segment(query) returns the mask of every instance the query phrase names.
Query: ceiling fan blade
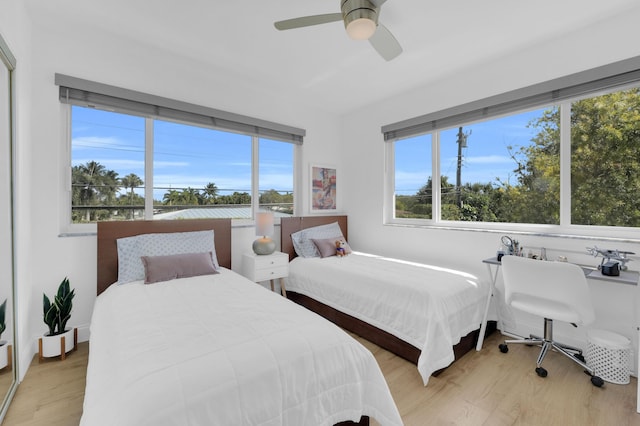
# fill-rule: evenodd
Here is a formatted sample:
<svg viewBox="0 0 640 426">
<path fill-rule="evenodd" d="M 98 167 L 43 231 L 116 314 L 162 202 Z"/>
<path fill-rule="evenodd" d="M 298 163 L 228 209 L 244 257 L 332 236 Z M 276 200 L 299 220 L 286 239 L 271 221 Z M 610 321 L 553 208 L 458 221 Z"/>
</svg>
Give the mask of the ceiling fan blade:
<svg viewBox="0 0 640 426">
<path fill-rule="evenodd" d="M 329 14 L 316 15 L 296 18 L 280 21 L 274 23 L 275 28 L 279 30 L 286 30 L 310 26 L 328 23 L 338 21 L 343 21 L 342 13 L 333 13 Z"/>
<path fill-rule="evenodd" d="M 374 34 L 369 40 L 374 49 L 387 61 L 390 61 L 402 53 L 403 49 L 390 31 L 382 24 L 379 24 Z"/>
</svg>

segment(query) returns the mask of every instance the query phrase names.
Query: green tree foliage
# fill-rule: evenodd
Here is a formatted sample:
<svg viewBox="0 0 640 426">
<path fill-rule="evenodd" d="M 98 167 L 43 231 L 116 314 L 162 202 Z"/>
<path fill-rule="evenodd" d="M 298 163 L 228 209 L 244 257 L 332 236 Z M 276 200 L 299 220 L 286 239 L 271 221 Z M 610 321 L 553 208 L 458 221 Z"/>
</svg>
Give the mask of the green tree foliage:
<svg viewBox="0 0 640 426">
<path fill-rule="evenodd" d="M 72 214 L 74 222 L 88 222 L 95 220 L 102 219 L 109 216 L 109 212 L 101 207 L 114 203 L 117 191 L 121 188 L 117 172 L 107 169 L 98 162 L 90 161 L 84 164 L 73 166 L 72 171 L 72 206 L 76 207 L 95 206 L 95 209 L 75 209 Z"/>
<path fill-rule="evenodd" d="M 572 220 L 573 224 L 640 227 L 640 198 L 638 194 L 640 187 L 640 89 L 636 88 L 578 101 L 573 104 L 571 120 L 572 160 L 571 176 L 572 180 Z"/>
<path fill-rule="evenodd" d="M 270 189 L 262 193 L 259 198 L 259 203 L 261 206 L 265 206 L 273 210 L 277 210 L 282 213 L 286 213 L 293 214 L 293 195 L 291 192 L 281 193 L 274 189 Z"/>
<path fill-rule="evenodd" d="M 204 204 L 215 204 L 215 202 L 219 192 L 219 190 L 215 183 L 208 183 L 205 187 L 203 192 L 203 196 Z"/>
<path fill-rule="evenodd" d="M 137 188 L 141 187 L 144 183 L 142 179 L 134 173 L 130 173 L 121 179 L 121 185 L 125 188 L 130 190 L 128 194 L 119 200 L 121 205 L 136 206 L 144 206 L 144 198 L 138 195 L 133 191 Z M 127 212 L 128 219 L 134 219 L 134 210 L 130 208 Z"/>
</svg>

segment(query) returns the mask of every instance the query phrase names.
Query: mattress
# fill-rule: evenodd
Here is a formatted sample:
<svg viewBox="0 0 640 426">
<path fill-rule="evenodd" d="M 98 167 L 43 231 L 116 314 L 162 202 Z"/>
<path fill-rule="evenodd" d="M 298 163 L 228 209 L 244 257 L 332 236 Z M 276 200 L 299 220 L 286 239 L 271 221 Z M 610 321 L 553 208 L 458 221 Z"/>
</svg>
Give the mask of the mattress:
<svg viewBox="0 0 640 426">
<path fill-rule="evenodd" d="M 122 426 L 165 425 L 330 425 L 347 420 L 358 421 L 363 414 L 372 417 L 383 425 L 402 425 L 401 420 L 384 378 L 372 354 L 358 342 L 339 328 L 320 317 L 231 271 L 223 268 L 220 274 L 179 279 L 148 285 L 138 282 L 111 286 L 96 299 L 91 325 L 90 350 L 82 426 L 117 425 Z"/>
<path fill-rule="evenodd" d="M 479 329 L 490 285 L 473 275 L 460 271 L 357 252 L 344 257 L 308 258 L 296 257 L 290 264 L 289 276 L 286 280 L 287 290 L 303 294 L 368 323 L 395 336 L 416 347 L 421 351 L 417 367 L 426 386 L 432 373 L 451 364 L 454 360 L 453 346 L 471 331 Z"/>
</svg>

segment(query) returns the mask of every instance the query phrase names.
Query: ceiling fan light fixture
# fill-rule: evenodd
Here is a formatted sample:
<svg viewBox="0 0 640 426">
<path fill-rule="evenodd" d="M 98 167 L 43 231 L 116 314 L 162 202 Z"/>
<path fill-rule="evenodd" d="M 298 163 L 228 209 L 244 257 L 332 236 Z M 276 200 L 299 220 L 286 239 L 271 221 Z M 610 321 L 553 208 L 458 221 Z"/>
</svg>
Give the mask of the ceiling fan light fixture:
<svg viewBox="0 0 640 426">
<path fill-rule="evenodd" d="M 344 0 L 341 6 L 346 32 L 351 39 L 358 40 L 367 40 L 375 33 L 378 21 L 378 12 L 376 7 L 370 0 Z"/>
<path fill-rule="evenodd" d="M 371 20 L 367 18 L 361 18 L 354 20 L 347 24 L 346 31 L 349 37 L 354 40 L 368 40 L 374 33 L 377 27 L 375 23 Z"/>
</svg>

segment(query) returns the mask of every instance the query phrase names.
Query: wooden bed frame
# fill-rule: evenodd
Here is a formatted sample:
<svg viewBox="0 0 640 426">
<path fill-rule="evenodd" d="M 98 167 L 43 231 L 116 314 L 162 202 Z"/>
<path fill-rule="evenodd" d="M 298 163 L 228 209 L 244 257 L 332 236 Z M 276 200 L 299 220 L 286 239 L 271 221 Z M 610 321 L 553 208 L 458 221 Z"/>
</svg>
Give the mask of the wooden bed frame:
<svg viewBox="0 0 640 426">
<path fill-rule="evenodd" d="M 417 365 L 421 350 L 383 330 L 352 316 L 335 309 L 312 298 L 287 289 L 287 297 L 297 303 L 317 313 L 333 322 L 339 326 L 360 336 L 397 355 Z M 293 245 L 291 234 L 310 227 L 338 222 L 344 237 L 348 240 L 347 216 L 313 216 L 311 217 L 299 217 L 281 218 L 281 251 L 288 254 L 291 261 L 297 256 Z M 456 360 L 474 348 L 478 340 L 479 328 L 464 336 L 459 343 L 454 346 L 454 355 Z M 496 330 L 496 321 L 489 321 L 485 336 Z M 443 369 L 432 374 L 437 376 Z"/>
<path fill-rule="evenodd" d="M 111 285 L 117 281 L 118 264 L 117 247 L 116 239 L 150 233 L 187 232 L 214 229 L 215 248 L 218 262 L 220 266 L 231 269 L 231 219 L 194 219 L 192 220 L 161 220 L 137 221 L 98 222 L 97 255 L 97 294 L 99 295 Z M 369 426 L 370 420 L 368 416 L 363 416 L 359 422 L 346 421 L 338 423 L 334 426 Z"/>
<path fill-rule="evenodd" d="M 193 220 L 158 220 L 103 222 L 98 222 L 97 255 L 97 295 L 101 293 L 112 284 L 117 281 L 118 266 L 117 239 L 131 236 L 152 233 L 187 232 L 214 229 L 214 235 L 217 258 L 220 266 L 231 269 L 231 219 L 195 219 Z"/>
</svg>

